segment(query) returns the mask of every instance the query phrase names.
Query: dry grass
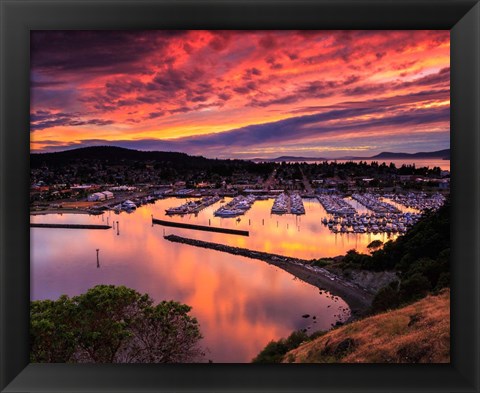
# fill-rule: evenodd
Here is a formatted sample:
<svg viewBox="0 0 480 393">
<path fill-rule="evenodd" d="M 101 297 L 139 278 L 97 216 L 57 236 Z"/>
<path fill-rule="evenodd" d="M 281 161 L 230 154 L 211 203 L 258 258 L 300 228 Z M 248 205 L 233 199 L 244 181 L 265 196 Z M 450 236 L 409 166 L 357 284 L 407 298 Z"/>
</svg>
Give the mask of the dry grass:
<svg viewBox="0 0 480 393">
<path fill-rule="evenodd" d="M 319 362 L 366 363 L 446 363 L 450 362 L 450 290 L 443 290 L 438 296 L 429 296 L 409 306 L 360 320 L 333 330 L 328 333 L 289 352 L 285 357 L 285 361 L 303 363 Z"/>
</svg>

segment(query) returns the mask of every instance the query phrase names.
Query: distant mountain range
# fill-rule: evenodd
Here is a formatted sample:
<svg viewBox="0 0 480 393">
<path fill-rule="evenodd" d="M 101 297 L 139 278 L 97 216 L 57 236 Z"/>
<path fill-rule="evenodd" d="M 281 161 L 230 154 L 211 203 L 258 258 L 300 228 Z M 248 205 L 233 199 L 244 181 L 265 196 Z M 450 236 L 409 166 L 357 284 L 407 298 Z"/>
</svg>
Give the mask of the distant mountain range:
<svg viewBox="0 0 480 393">
<path fill-rule="evenodd" d="M 323 161 L 328 160 L 327 158 L 317 157 L 308 157 L 288 156 L 282 156 L 278 157 L 269 159 L 261 158 L 255 158 L 251 159 L 251 161 L 258 162 L 286 162 L 297 161 L 301 162 L 312 161 Z"/>
<path fill-rule="evenodd" d="M 186 164 L 190 166 L 198 165 L 202 167 L 213 162 L 218 163 L 236 161 L 243 161 L 241 160 L 226 160 L 210 159 L 200 156 L 191 156 L 184 153 L 174 152 L 150 151 L 141 151 L 112 146 L 95 146 L 75 149 L 52 153 L 31 153 L 31 166 L 35 167 L 43 163 L 58 163 L 58 164 L 81 159 L 99 160 L 107 160 L 111 163 L 127 160 L 138 161 L 148 161 L 165 162 Z M 335 160 L 371 160 L 394 159 L 450 159 L 450 149 L 431 152 L 406 153 L 384 152 L 371 157 L 359 157 L 347 156 L 336 158 L 314 157 L 284 156 L 269 159 L 257 158 L 246 161 L 263 162 L 301 162 Z"/>
<path fill-rule="evenodd" d="M 368 157 L 345 156 L 336 158 L 314 157 L 281 156 L 279 157 L 269 159 L 255 158 L 251 161 L 260 162 L 284 162 L 282 161 L 290 162 L 294 162 L 296 161 L 301 162 L 335 160 L 366 160 L 389 159 L 441 159 L 450 160 L 450 149 L 445 149 L 440 151 L 428 152 L 407 153 L 395 152 L 383 152 L 373 156 Z"/>
</svg>

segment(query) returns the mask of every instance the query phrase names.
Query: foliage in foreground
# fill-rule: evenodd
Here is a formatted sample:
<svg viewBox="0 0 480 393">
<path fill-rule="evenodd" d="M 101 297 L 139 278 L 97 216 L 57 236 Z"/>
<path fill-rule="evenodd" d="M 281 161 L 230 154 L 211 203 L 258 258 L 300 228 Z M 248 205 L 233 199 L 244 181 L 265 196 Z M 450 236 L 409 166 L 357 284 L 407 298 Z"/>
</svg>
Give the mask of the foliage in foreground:
<svg viewBox="0 0 480 393">
<path fill-rule="evenodd" d="M 312 339 L 318 337 L 318 335 L 324 334 L 324 332 L 318 332 L 310 336 L 301 330 L 297 331 L 293 331 L 288 338 L 282 338 L 277 341 L 273 341 L 269 342 L 266 346 L 252 361 L 254 363 L 278 363 L 282 362 L 284 355 L 288 352 L 298 347 L 303 343 Z"/>
<path fill-rule="evenodd" d="M 192 307 L 173 301 L 163 301 L 156 306 L 148 295 L 142 295 L 134 290 L 123 286 L 99 285 L 76 297 L 61 296 L 57 301 L 47 300 L 31 302 L 30 317 L 30 362 L 38 362 L 123 363 L 160 363 L 183 362 L 199 360 L 203 355 L 199 342 L 202 337 L 197 320 L 188 315 Z"/>
</svg>

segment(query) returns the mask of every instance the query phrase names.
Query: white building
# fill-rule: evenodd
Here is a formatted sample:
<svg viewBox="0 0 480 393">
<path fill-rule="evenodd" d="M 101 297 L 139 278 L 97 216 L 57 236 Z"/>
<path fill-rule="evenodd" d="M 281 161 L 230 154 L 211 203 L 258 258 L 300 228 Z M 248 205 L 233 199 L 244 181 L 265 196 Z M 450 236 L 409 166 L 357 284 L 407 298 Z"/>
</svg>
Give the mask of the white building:
<svg viewBox="0 0 480 393">
<path fill-rule="evenodd" d="M 105 200 L 112 199 L 114 198 L 114 194 L 112 192 L 108 191 L 102 191 L 104 192 L 99 192 L 92 194 L 88 196 L 88 201 L 101 201 Z"/>
<path fill-rule="evenodd" d="M 92 194 L 88 196 L 88 201 L 101 201 L 106 199 L 106 197 L 103 193 L 99 192 Z"/>
<path fill-rule="evenodd" d="M 112 199 L 114 198 L 114 194 L 112 192 L 108 191 L 102 191 L 104 192 L 100 192 L 105 195 L 105 199 Z"/>
</svg>

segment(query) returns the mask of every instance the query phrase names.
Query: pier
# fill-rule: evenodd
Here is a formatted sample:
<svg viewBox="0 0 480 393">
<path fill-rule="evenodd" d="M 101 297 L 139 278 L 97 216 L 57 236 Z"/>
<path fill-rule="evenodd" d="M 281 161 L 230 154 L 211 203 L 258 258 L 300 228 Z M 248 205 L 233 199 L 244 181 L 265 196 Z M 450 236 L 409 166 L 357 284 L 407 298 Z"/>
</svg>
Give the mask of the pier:
<svg viewBox="0 0 480 393">
<path fill-rule="evenodd" d="M 364 314 L 370 306 L 373 298 L 373 295 L 353 283 L 342 278 L 323 268 L 311 267 L 311 261 L 263 252 L 250 250 L 245 248 L 234 247 L 222 244 L 197 240 L 174 235 L 168 235 L 163 238 L 172 242 L 191 245 L 192 246 L 210 249 L 231 254 L 264 261 L 279 268 L 308 283 L 317 287 L 322 290 L 326 290 L 334 295 L 340 296 L 350 307 L 353 319 Z"/>
<path fill-rule="evenodd" d="M 152 217 L 152 224 L 156 224 L 164 226 L 196 230 L 221 233 L 228 234 L 243 236 L 249 236 L 249 231 L 225 228 L 206 226 L 190 224 L 168 221 L 164 220 L 156 219 Z"/>
<path fill-rule="evenodd" d="M 112 228 L 111 226 L 107 225 L 101 225 L 79 224 L 60 224 L 40 223 L 30 223 L 30 227 L 33 228 L 51 228 L 72 229 L 108 229 Z"/>
</svg>

